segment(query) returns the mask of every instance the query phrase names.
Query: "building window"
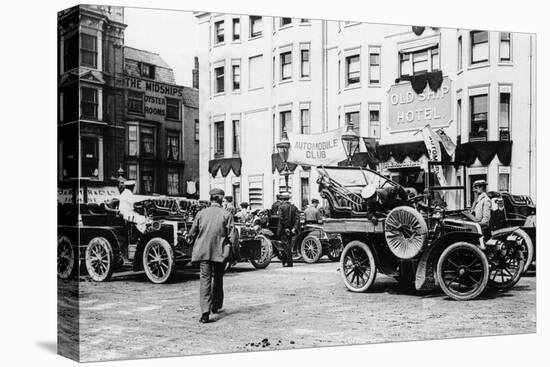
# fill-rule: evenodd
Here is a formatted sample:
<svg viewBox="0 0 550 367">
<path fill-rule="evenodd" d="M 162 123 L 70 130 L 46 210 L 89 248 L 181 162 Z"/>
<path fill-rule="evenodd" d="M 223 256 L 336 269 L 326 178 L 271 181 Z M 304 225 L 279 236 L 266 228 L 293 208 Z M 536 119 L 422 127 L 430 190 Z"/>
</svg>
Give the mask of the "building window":
<svg viewBox="0 0 550 367">
<path fill-rule="evenodd" d="M 233 91 L 239 91 L 240 89 L 241 77 L 241 73 L 240 62 L 235 62 L 232 66 L 232 87 Z"/>
<path fill-rule="evenodd" d="M 489 48 L 488 31 L 470 31 L 471 49 L 471 64 L 487 62 L 489 58 Z"/>
<path fill-rule="evenodd" d="M 168 195 L 178 195 L 180 192 L 180 185 L 179 174 L 177 170 L 173 169 L 169 169 L 168 171 L 167 180 L 167 191 Z"/>
<path fill-rule="evenodd" d="M 131 156 L 137 156 L 138 154 L 138 131 L 137 126 L 133 125 L 129 125 L 131 126 L 128 126 L 128 155 Z"/>
<path fill-rule="evenodd" d="M 225 81 L 224 74 L 224 66 L 219 66 L 221 67 L 217 67 L 214 69 L 215 75 L 215 84 L 216 82 L 215 89 L 215 93 L 224 93 L 224 85 Z"/>
<path fill-rule="evenodd" d="M 172 160 L 179 160 L 180 144 L 180 140 L 178 132 L 174 132 L 170 133 L 170 131 L 167 135 L 167 159 Z"/>
<path fill-rule="evenodd" d="M 240 39 L 241 28 L 240 25 L 240 18 L 233 18 L 232 22 L 233 36 L 233 41 L 239 41 Z"/>
<path fill-rule="evenodd" d="M 276 59 L 275 55 L 273 55 L 272 60 L 272 84 L 275 84 L 276 80 Z"/>
<path fill-rule="evenodd" d="M 300 21 L 302 23 L 309 23 L 312 21 L 308 18 L 301 18 Z"/>
<path fill-rule="evenodd" d="M 219 121 L 215 123 L 215 156 L 218 157 L 223 157 L 224 155 L 224 123 L 223 121 Z"/>
<path fill-rule="evenodd" d="M 353 112 L 349 112 L 345 114 L 345 118 L 346 126 L 347 126 L 351 125 L 355 133 L 360 136 L 360 113 L 357 111 Z"/>
<path fill-rule="evenodd" d="M 300 178 L 301 188 L 301 204 L 302 208 L 304 208 L 309 204 L 310 192 L 309 178 L 307 177 L 302 177 Z"/>
<path fill-rule="evenodd" d="M 138 168 L 136 164 L 128 164 L 127 167 L 127 178 L 130 180 L 137 180 L 138 178 Z"/>
<path fill-rule="evenodd" d="M 457 122 L 457 144 L 460 144 L 461 142 L 461 136 L 462 112 L 462 99 L 458 99 L 457 102 L 457 118 L 456 116 Z"/>
<path fill-rule="evenodd" d="M 380 139 L 380 104 L 369 104 L 369 137 Z"/>
<path fill-rule="evenodd" d="M 64 62 L 64 72 L 78 67 L 78 46 L 79 48 L 78 39 L 78 35 L 74 33 L 74 35 L 64 40 L 63 58 Z"/>
<path fill-rule="evenodd" d="M 143 99 L 144 93 L 129 90 L 128 93 L 128 112 L 132 113 L 143 114 Z"/>
<path fill-rule="evenodd" d="M 498 177 L 498 191 L 501 191 L 510 192 L 510 174 L 508 173 L 503 173 L 499 172 Z"/>
<path fill-rule="evenodd" d="M 301 78 L 310 77 L 310 52 L 309 48 L 307 49 L 301 49 L 301 69 L 300 67 L 301 73 Z"/>
<path fill-rule="evenodd" d="M 280 54 L 280 59 L 281 80 L 287 80 L 291 79 L 292 75 L 292 53 L 293 52 L 289 51 Z"/>
<path fill-rule="evenodd" d="M 292 22 L 292 18 L 285 17 L 281 17 L 280 20 L 280 27 L 284 27 L 291 24 Z"/>
<path fill-rule="evenodd" d="M 250 38 L 258 37 L 262 35 L 263 29 L 262 17 L 260 16 L 251 16 L 249 17 L 250 25 Z"/>
<path fill-rule="evenodd" d="M 502 92 L 501 90 L 499 98 L 499 140 L 510 140 L 509 130 L 510 126 L 511 114 L 510 102 L 511 102 L 511 92 Z"/>
<path fill-rule="evenodd" d="M 354 55 L 352 56 L 346 57 L 346 86 L 354 85 L 360 83 L 360 55 Z"/>
<path fill-rule="evenodd" d="M 141 142 L 140 151 L 140 155 L 148 157 L 151 157 L 155 155 L 155 136 L 153 128 L 143 127 L 140 130 L 140 136 Z"/>
<path fill-rule="evenodd" d="M 499 51 L 500 55 L 500 61 L 503 62 L 507 62 L 511 61 L 511 33 L 507 32 L 501 32 L 500 35 L 500 47 Z"/>
<path fill-rule="evenodd" d="M 235 207 L 238 207 L 241 202 L 241 190 L 240 183 L 233 183 L 232 188 L 233 186 L 233 195 L 234 203 Z"/>
<path fill-rule="evenodd" d="M 78 119 L 79 113 L 79 99 L 78 84 L 73 84 L 63 89 L 62 103 L 63 109 L 62 113 L 64 122 L 73 121 Z"/>
<path fill-rule="evenodd" d="M 303 134 L 310 134 L 310 109 L 308 108 L 303 108 L 301 109 L 300 110 L 300 133 Z"/>
<path fill-rule="evenodd" d="M 457 70 L 462 70 L 463 55 L 463 51 L 462 36 L 459 36 L 458 39 L 458 51 Z"/>
<path fill-rule="evenodd" d="M 438 46 L 427 49 L 420 50 L 413 52 L 405 53 L 401 52 L 399 55 L 400 63 L 400 76 L 416 75 L 432 71 L 440 70 L 439 46 Z"/>
<path fill-rule="evenodd" d="M 82 168 L 81 177 L 99 177 L 99 165 L 98 138 L 92 137 L 81 137 L 81 155 L 82 163 L 81 170 Z"/>
<path fill-rule="evenodd" d="M 214 44 L 224 43 L 224 35 L 225 31 L 224 22 L 223 20 L 214 23 L 215 37 Z"/>
<path fill-rule="evenodd" d="M 167 118 L 176 120 L 180 120 L 180 100 L 171 98 L 166 98 L 166 114 Z"/>
<path fill-rule="evenodd" d="M 199 120 L 197 119 L 195 119 L 194 124 L 194 138 L 197 143 L 199 140 L 200 135 L 199 134 L 199 126 L 200 128 Z"/>
<path fill-rule="evenodd" d="M 240 152 L 240 121 L 236 119 L 232 121 L 233 141 L 233 154 L 238 155 Z"/>
<path fill-rule="evenodd" d="M 280 112 L 280 139 L 281 141 L 283 137 L 283 133 L 286 131 L 291 131 L 291 121 L 292 115 L 291 117 L 291 112 L 290 110 L 288 111 L 284 111 Z"/>
<path fill-rule="evenodd" d="M 140 73 L 141 76 L 147 78 L 151 79 L 155 79 L 155 66 L 147 63 L 139 63 Z"/>
<path fill-rule="evenodd" d="M 264 87 L 265 75 L 266 70 L 263 67 L 263 55 L 257 55 L 259 56 L 249 57 L 249 89 L 251 90 L 260 88 Z"/>
<path fill-rule="evenodd" d="M 471 113 L 470 126 L 470 141 L 487 141 L 487 132 L 488 110 L 488 94 L 472 96 L 470 98 L 470 109 Z"/>
<path fill-rule="evenodd" d="M 93 88 L 82 87 L 81 90 L 82 97 L 81 106 L 81 114 L 82 118 L 93 119 L 98 119 L 98 90 Z"/>
<path fill-rule="evenodd" d="M 369 47 L 369 84 L 380 84 L 380 71 L 381 67 L 380 58 L 380 47 Z"/>
<path fill-rule="evenodd" d="M 79 65 L 93 68 L 97 68 L 97 38 L 98 37 L 86 34 L 81 34 L 80 54 L 81 59 Z"/>
<path fill-rule="evenodd" d="M 154 169 L 151 167 L 143 167 L 141 173 L 141 175 L 142 193 L 147 194 L 152 194 L 154 191 Z"/>
</svg>

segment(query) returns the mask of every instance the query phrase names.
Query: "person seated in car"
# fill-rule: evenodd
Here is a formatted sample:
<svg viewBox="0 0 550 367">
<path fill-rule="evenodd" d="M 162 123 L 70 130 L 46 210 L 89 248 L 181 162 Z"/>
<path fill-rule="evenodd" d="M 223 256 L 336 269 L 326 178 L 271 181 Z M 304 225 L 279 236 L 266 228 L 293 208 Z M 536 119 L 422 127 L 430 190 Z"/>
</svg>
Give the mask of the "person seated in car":
<svg viewBox="0 0 550 367">
<path fill-rule="evenodd" d="M 148 221 L 147 217 L 144 216 L 134 211 L 134 199 L 133 190 L 135 185 L 135 181 L 131 180 L 123 180 L 121 179 L 118 186 L 120 194 L 119 198 L 119 205 L 118 209 L 121 216 L 127 221 L 131 223 L 135 224 L 136 228 L 142 233 L 144 233 L 146 229 Z"/>
<path fill-rule="evenodd" d="M 476 195 L 476 199 L 473 204 L 471 209 L 471 213 L 466 213 L 469 219 L 473 221 L 478 222 L 481 226 L 486 228 L 489 227 L 491 215 L 491 201 L 487 194 L 487 182 L 484 180 L 478 180 L 474 182 L 473 187 L 474 192 Z"/>
<path fill-rule="evenodd" d="M 240 207 L 242 208 L 235 215 L 235 220 L 238 222 L 242 223 L 246 223 L 252 218 L 248 209 L 250 205 L 246 202 L 241 202 Z"/>
</svg>

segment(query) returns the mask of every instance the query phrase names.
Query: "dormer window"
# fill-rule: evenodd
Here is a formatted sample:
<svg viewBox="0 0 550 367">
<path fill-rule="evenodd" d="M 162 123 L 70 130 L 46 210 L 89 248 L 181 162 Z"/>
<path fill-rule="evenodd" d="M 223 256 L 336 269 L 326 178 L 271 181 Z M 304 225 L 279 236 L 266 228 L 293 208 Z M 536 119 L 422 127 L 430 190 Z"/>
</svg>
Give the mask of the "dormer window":
<svg viewBox="0 0 550 367">
<path fill-rule="evenodd" d="M 139 65 L 140 71 L 140 75 L 143 77 L 151 79 L 155 79 L 155 69 L 154 65 L 149 64 L 145 63 L 140 63 Z"/>
</svg>

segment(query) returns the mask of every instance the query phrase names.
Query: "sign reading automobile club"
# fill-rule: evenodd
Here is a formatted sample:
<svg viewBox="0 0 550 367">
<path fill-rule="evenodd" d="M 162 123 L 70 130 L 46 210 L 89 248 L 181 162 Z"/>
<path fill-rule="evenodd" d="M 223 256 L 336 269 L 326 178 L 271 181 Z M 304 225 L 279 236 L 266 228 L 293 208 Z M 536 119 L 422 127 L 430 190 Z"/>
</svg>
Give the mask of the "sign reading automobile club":
<svg viewBox="0 0 550 367">
<path fill-rule="evenodd" d="M 420 95 L 415 93 L 409 82 L 395 85 L 391 87 L 388 93 L 388 125 L 391 132 L 411 130 L 418 130 L 422 128 L 427 124 L 433 127 L 440 127 L 447 126 L 452 119 L 451 88 L 451 82 L 447 76 L 442 81 L 441 87 L 436 91 L 432 91 L 428 85 Z"/>
</svg>

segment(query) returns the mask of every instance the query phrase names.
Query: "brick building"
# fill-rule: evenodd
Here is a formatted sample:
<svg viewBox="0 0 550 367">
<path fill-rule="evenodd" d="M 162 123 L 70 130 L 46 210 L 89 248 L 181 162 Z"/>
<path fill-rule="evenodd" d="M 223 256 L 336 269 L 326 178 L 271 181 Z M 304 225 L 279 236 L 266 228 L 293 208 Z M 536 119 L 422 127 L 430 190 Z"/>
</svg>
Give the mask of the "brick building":
<svg viewBox="0 0 550 367">
<path fill-rule="evenodd" d="M 192 195 L 196 193 L 196 183 L 198 179 L 198 140 L 195 136 L 195 129 L 198 124 L 198 91 L 193 88 L 176 85 L 173 70 L 158 54 L 125 46 L 124 52 L 125 96 L 126 145 L 125 150 L 126 174 L 129 179 L 136 180 L 138 193 L 143 194 Z"/>
<path fill-rule="evenodd" d="M 122 92 L 123 80 L 123 54 L 124 30 L 126 26 L 123 22 L 124 8 L 111 6 L 77 6 L 58 13 L 58 141 L 58 177 L 60 181 L 72 178 L 88 178 L 101 181 L 114 177 L 124 157 L 124 104 Z"/>
</svg>

